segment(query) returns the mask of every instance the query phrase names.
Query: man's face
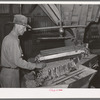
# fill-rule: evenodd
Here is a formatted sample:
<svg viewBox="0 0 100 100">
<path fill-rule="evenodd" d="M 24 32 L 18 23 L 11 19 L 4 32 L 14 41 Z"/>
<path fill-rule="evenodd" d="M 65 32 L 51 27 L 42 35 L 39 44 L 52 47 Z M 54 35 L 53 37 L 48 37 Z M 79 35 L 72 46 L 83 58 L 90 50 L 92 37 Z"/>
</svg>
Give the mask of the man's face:
<svg viewBox="0 0 100 100">
<path fill-rule="evenodd" d="M 26 26 L 20 25 L 19 24 L 18 31 L 19 35 L 23 35 L 26 30 Z"/>
</svg>

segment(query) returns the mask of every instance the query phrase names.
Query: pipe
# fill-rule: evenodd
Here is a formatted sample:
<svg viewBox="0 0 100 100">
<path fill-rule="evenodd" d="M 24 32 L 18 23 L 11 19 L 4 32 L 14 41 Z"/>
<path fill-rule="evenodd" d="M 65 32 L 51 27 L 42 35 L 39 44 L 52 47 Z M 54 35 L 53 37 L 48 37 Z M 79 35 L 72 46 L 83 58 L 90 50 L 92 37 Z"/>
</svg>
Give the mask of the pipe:
<svg viewBox="0 0 100 100">
<path fill-rule="evenodd" d="M 54 26 L 50 27 L 46 27 L 36 28 L 32 28 L 33 31 L 46 30 L 50 29 L 48 30 L 53 29 L 59 29 L 61 26 Z M 72 25 L 74 26 L 70 25 L 72 26 L 62 26 L 64 28 L 85 28 L 87 26 L 85 25 Z"/>
<path fill-rule="evenodd" d="M 40 40 L 54 40 L 55 39 L 57 40 L 66 39 L 64 40 L 68 39 L 72 39 L 72 37 L 44 37 L 42 38 L 37 38 Z"/>
</svg>

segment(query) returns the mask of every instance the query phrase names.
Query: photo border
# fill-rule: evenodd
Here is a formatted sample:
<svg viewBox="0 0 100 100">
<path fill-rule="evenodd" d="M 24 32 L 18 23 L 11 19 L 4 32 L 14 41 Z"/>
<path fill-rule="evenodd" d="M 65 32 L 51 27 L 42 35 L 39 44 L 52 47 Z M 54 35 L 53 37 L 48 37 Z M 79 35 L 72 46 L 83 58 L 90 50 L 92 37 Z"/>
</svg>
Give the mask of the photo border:
<svg viewBox="0 0 100 100">
<path fill-rule="evenodd" d="M 98 89 L 92 89 L 88 90 L 88 89 L 63 89 L 62 93 L 60 90 L 60 92 L 56 91 L 57 92 L 49 91 L 50 89 L 51 88 L 47 89 L 38 89 L 40 88 L 35 89 L 36 91 L 31 90 L 35 88 L 29 89 L 22 89 L 24 88 L 18 89 L 9 89 L 3 88 L 5 89 L 0 89 L 0 99 L 3 100 L 37 100 L 35 99 L 40 100 L 45 100 L 43 99 L 49 100 L 100 100 L 100 90 Z M 3 0 L 4 1 L 0 0 L 0 4 L 8 4 L 15 3 L 15 5 L 17 1 L 18 4 L 23 3 L 26 1 L 26 2 L 30 2 L 29 5 L 31 2 L 32 1 L 34 4 L 40 2 L 38 3 L 42 3 L 46 1 L 47 3 L 51 2 L 51 4 L 55 2 L 57 3 L 64 1 L 67 3 L 72 1 L 73 4 L 73 0 L 61 0 L 63 1 L 59 0 L 33 0 L 35 1 L 31 0 Z M 100 4 L 100 1 L 99 0 L 95 0 L 94 1 L 90 0 L 74 0 L 74 2 L 87 1 L 85 2 L 83 3 L 88 3 L 86 2 L 89 1 L 91 3 L 95 2 L 97 4 L 98 2 L 95 1 L 98 1 L 99 1 L 99 4 Z M 39 97 L 40 96 L 39 94 L 38 95 L 39 91 L 41 91 L 40 93 L 46 93 L 43 96 Z M 49 95 L 48 97 L 49 99 L 47 99 L 47 95 L 46 97 L 47 93 L 45 92 L 50 92 L 48 93 Z M 34 97 L 35 92 L 37 94 L 38 94 L 37 97 Z M 28 94 L 30 93 L 28 92 L 32 92 L 29 96 L 25 96 Z M 23 96 L 19 96 L 20 93 Z M 81 90 L 85 92 L 80 92 Z M 50 99 L 51 97 L 53 99 Z M 62 99 L 65 98 L 67 99 Z M 32 95 L 33 93 L 33 97 Z M 54 98 L 53 96 L 54 94 Z M 60 94 L 60 98 L 59 96 Z M 50 2 L 47 2 L 48 1 Z M 75 96 L 72 96 L 73 95 Z M 38 98 L 40 99 L 37 99 Z"/>
</svg>

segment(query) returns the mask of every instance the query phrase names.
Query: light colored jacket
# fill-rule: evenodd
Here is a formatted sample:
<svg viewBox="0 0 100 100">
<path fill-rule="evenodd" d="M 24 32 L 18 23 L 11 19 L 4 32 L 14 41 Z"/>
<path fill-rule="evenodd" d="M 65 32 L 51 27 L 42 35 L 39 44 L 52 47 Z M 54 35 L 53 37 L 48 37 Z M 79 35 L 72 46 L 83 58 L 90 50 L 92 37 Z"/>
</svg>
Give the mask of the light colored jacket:
<svg viewBox="0 0 100 100">
<path fill-rule="evenodd" d="M 36 64 L 35 63 L 31 63 L 24 60 L 23 60 L 21 56 L 22 56 L 22 51 L 20 46 L 18 37 L 13 35 L 14 34 L 11 34 L 7 35 L 4 39 L 2 43 L 1 56 L 1 65 L 4 66 L 14 68 L 18 67 L 31 70 L 35 68 L 36 66 Z"/>
</svg>

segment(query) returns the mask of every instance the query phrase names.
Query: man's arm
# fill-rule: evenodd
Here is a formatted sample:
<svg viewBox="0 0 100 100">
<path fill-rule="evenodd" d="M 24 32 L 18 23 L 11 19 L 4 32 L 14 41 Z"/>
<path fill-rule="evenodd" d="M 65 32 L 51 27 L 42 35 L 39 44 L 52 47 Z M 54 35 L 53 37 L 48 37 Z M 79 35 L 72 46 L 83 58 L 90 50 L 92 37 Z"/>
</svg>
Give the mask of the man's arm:
<svg viewBox="0 0 100 100">
<path fill-rule="evenodd" d="M 42 67 L 42 64 L 41 63 L 39 64 L 28 62 L 22 59 L 21 54 L 20 48 L 17 41 L 12 41 L 14 42 L 10 43 L 10 48 L 9 46 L 11 55 L 8 56 L 11 56 L 11 60 L 10 58 L 11 62 L 12 62 L 17 66 L 21 68 L 27 69 L 31 70 L 37 67 L 38 69 L 38 67 Z"/>
</svg>

